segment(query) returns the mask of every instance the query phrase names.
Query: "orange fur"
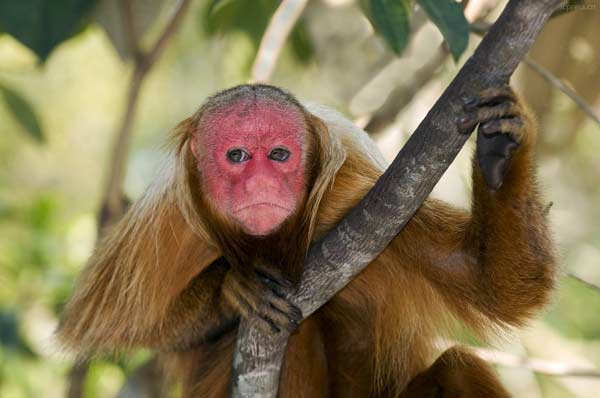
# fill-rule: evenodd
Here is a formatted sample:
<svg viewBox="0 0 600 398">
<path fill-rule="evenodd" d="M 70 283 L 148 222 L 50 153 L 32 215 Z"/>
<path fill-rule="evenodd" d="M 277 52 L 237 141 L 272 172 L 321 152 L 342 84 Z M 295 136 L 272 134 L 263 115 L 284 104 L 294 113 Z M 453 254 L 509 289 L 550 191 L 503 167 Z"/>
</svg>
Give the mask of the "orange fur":
<svg viewBox="0 0 600 398">
<path fill-rule="evenodd" d="M 507 396 L 486 365 L 465 353 L 449 352 L 424 373 L 434 356 L 436 339 L 448 335 L 457 319 L 482 336 L 502 325 L 521 325 L 548 300 L 553 285 L 554 255 L 533 175 L 532 149 L 535 141 L 535 127 L 526 115 L 523 140 L 500 190 L 489 192 L 476 165 L 473 170 L 473 204 L 471 214 L 434 199 L 428 200 L 384 252 L 325 306 L 303 322 L 288 346 L 280 388 L 280 397 L 359 396 L 388 396 L 417 397 L 408 392 L 423 379 L 448 389 L 463 388 L 465 398 L 489 388 L 498 398 Z M 221 254 L 208 235 L 206 221 L 200 217 L 188 139 L 198 120 L 199 114 L 180 124 L 176 166 L 130 210 L 98 248 L 87 267 L 64 314 L 58 334 L 68 347 L 86 352 L 121 350 L 141 346 L 159 349 L 184 382 L 185 397 L 225 397 L 236 331 L 230 324 L 236 317 L 235 310 L 222 305 L 219 299 L 225 269 L 215 261 Z M 307 121 L 315 137 L 314 155 L 320 160 L 320 170 L 310 190 L 304 215 L 311 241 L 319 238 L 360 201 L 384 170 L 379 157 L 365 137 L 329 111 L 308 106 Z M 224 334 L 213 341 L 203 337 L 212 331 Z"/>
</svg>

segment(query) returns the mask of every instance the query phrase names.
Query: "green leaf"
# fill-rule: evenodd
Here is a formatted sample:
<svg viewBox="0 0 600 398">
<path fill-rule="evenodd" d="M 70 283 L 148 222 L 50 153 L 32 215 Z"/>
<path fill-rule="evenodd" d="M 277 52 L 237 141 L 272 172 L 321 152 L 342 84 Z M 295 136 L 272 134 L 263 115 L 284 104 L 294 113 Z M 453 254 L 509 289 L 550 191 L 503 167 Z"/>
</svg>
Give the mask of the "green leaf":
<svg viewBox="0 0 600 398">
<path fill-rule="evenodd" d="M 251 39 L 255 52 L 257 51 L 264 33 L 274 13 L 280 4 L 280 0 L 211 0 L 205 8 L 202 17 L 202 27 L 208 36 L 233 32 L 243 32 Z M 313 47 L 302 19 L 294 27 L 290 35 L 289 42 L 294 55 L 300 62 L 307 62 L 313 56 Z"/>
<path fill-rule="evenodd" d="M 17 353 L 29 358 L 36 357 L 34 353 L 20 334 L 19 319 L 15 310 L 10 311 L 4 310 L 0 310 L 0 348 L 5 348 L 11 353 Z"/>
<path fill-rule="evenodd" d="M 7 107 L 11 112 L 15 118 L 28 134 L 34 138 L 37 142 L 44 142 L 44 135 L 41 126 L 34 110 L 30 103 L 16 91 L 4 86 L 0 86 L 0 91 Z"/>
<path fill-rule="evenodd" d="M 33 51 L 44 61 L 55 47 L 60 43 L 75 34 L 82 25 L 86 17 L 94 4 L 96 0 L 0 0 L 0 25 L 3 31 L 10 34 Z"/>
<path fill-rule="evenodd" d="M 212 0 L 206 8 L 205 11 L 202 25 L 206 32 L 209 36 L 219 33 L 228 33 L 234 31 L 239 31 L 247 33 L 253 40 L 257 47 L 271 17 L 279 5 L 279 1 L 275 0 L 255 0 L 251 1 L 241 0 Z"/>
<path fill-rule="evenodd" d="M 463 6 L 454 0 L 418 0 L 418 2 L 423 8 L 431 20 L 438 28 L 444 37 L 445 40 L 455 61 L 457 61 L 466 49 L 468 44 L 470 29 L 469 24 L 465 17 Z"/>
<path fill-rule="evenodd" d="M 370 0 L 367 15 L 376 31 L 380 33 L 386 42 L 396 54 L 400 55 L 407 45 L 410 32 L 410 24 L 409 20 L 410 12 L 410 5 L 408 0 Z"/>
</svg>

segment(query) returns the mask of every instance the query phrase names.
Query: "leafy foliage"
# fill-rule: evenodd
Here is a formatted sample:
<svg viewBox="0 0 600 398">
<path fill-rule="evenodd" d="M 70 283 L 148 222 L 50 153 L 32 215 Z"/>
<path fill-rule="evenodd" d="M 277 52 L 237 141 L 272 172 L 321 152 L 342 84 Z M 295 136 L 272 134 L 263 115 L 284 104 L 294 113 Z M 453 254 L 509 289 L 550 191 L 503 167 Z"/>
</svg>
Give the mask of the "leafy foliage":
<svg viewBox="0 0 600 398">
<path fill-rule="evenodd" d="M 400 55 L 407 45 L 410 32 L 410 25 L 409 21 L 410 11 L 410 5 L 408 0 L 370 0 L 366 9 L 369 18 L 374 27 L 382 36 L 395 54 Z"/>
<path fill-rule="evenodd" d="M 382 37 L 395 54 L 401 55 L 407 44 L 410 36 L 410 26 L 411 4 L 410 0 L 363 0 L 361 4 L 368 18 L 375 29 Z M 417 0 L 430 19 L 438 28 L 442 34 L 456 62 L 467 47 L 469 38 L 469 25 L 464 15 L 463 6 L 454 0 Z"/>
<path fill-rule="evenodd" d="M 50 1 L 44 0 L 0 0 L 0 26 L 2 30 L 10 34 L 32 50 L 44 61 L 55 47 L 63 41 L 72 36 L 82 24 L 82 19 L 89 13 L 96 0 L 54 0 Z"/>
<path fill-rule="evenodd" d="M 205 9 L 202 20 L 202 25 L 206 33 L 210 37 L 220 33 L 227 33 L 235 31 L 242 32 L 249 36 L 253 44 L 254 50 L 256 52 L 270 19 L 280 3 L 278 0 L 256 0 L 252 1 L 238 0 L 212 0 Z M 303 62 L 309 61 L 313 55 L 313 48 L 304 25 L 301 20 L 292 30 L 289 39 L 292 50 L 297 59 Z"/>
<path fill-rule="evenodd" d="M 546 316 L 546 320 L 558 331 L 568 337 L 580 339 L 600 339 L 600 326 L 597 315 L 600 310 L 600 296 L 597 292 L 575 280 L 569 279 L 565 279 L 562 283 L 561 297 Z"/>
<path fill-rule="evenodd" d="M 444 37 L 446 42 L 456 62 L 462 53 L 466 50 L 469 39 L 469 24 L 465 17 L 462 5 L 453 0 L 417 0 L 428 15 L 431 20 L 438 28 Z"/>
<path fill-rule="evenodd" d="M 7 108 L 13 115 L 19 123 L 30 136 L 39 142 L 44 142 L 44 135 L 39 121 L 35 111 L 29 102 L 17 92 L 10 88 L 0 85 L 0 93 L 1 93 Z"/>
<path fill-rule="evenodd" d="M 0 311 L 0 346 L 7 348 L 11 352 L 29 357 L 33 357 L 35 355 L 22 338 L 19 333 L 19 325 L 16 312 Z"/>
</svg>

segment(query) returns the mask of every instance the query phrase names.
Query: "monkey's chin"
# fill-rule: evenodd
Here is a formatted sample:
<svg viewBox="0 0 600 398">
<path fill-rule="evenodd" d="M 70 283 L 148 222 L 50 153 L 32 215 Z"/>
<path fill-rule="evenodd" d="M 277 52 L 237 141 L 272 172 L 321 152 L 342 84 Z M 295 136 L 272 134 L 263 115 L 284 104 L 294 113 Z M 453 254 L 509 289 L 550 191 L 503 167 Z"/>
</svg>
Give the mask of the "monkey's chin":
<svg viewBox="0 0 600 398">
<path fill-rule="evenodd" d="M 245 233 L 252 236 L 263 237 L 268 236 L 277 231 L 286 219 L 291 215 L 292 211 L 288 209 L 278 205 L 267 203 L 249 205 L 235 212 L 235 216 Z"/>
</svg>

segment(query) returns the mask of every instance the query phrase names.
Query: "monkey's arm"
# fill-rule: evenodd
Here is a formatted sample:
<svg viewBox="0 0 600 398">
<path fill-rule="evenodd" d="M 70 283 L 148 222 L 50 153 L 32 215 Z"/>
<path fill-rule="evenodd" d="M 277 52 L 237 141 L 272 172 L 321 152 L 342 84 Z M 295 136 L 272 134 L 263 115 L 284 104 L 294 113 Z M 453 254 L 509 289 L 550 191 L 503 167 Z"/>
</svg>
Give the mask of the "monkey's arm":
<svg viewBox="0 0 600 398">
<path fill-rule="evenodd" d="M 230 267 L 223 258 L 219 258 L 192 280 L 186 288 L 172 303 L 164 316 L 148 335 L 146 341 L 141 341 L 142 346 L 163 350 L 184 350 L 202 343 L 217 340 L 225 334 L 235 330 L 239 322 L 239 314 L 222 298 L 223 284 Z"/>
<path fill-rule="evenodd" d="M 491 101 L 492 104 L 474 110 L 468 123 L 486 120 L 479 128 L 477 156 L 473 163 L 473 201 L 471 215 L 439 201 L 429 200 L 417 213 L 393 242 L 393 248 L 399 251 L 407 266 L 425 276 L 445 298 L 448 304 L 455 309 L 465 318 L 472 318 L 474 308 L 491 319 L 518 325 L 528 318 L 534 311 L 547 302 L 554 283 L 555 259 L 544 211 L 534 180 L 533 148 L 535 141 L 536 127 L 528 113 L 510 93 L 500 91 L 495 98 L 492 92 L 482 93 L 481 101 Z M 511 139 L 519 142 L 518 148 L 512 147 Z"/>
</svg>

